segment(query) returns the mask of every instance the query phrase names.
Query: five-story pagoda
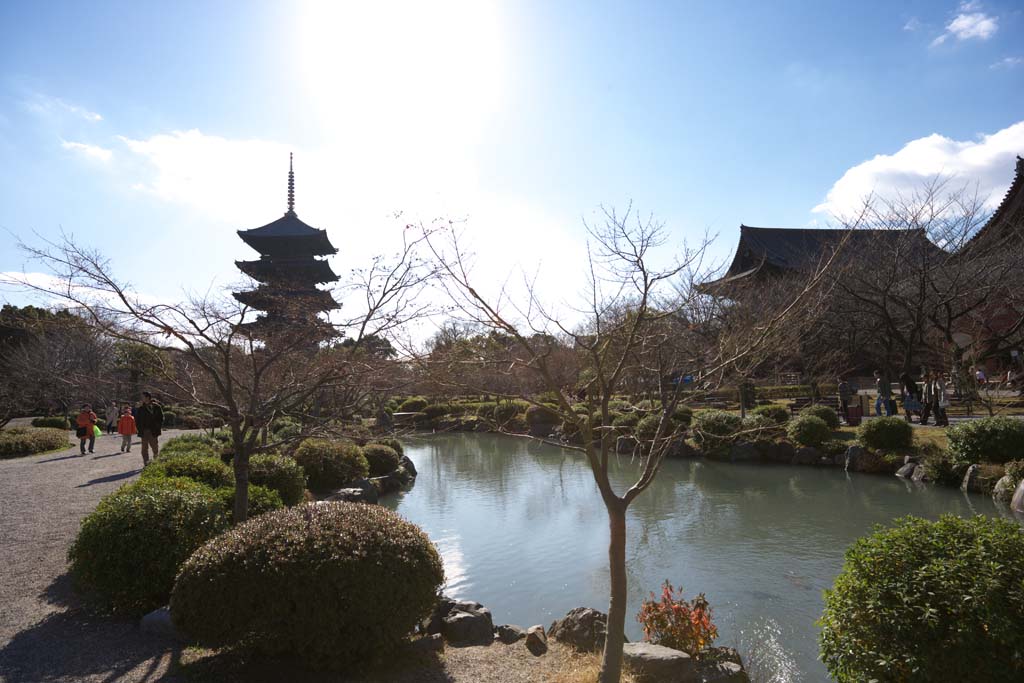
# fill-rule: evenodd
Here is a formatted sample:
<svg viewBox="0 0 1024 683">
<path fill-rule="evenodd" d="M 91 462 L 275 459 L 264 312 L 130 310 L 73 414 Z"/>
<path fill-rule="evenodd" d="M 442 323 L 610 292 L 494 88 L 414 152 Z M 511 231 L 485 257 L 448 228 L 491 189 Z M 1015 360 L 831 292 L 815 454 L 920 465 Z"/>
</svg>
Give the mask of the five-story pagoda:
<svg viewBox="0 0 1024 683">
<path fill-rule="evenodd" d="M 260 283 L 255 289 L 233 293 L 234 298 L 244 305 L 264 313 L 243 328 L 254 337 L 265 341 L 283 334 L 323 339 L 330 335 L 328 324 L 319 317 L 320 313 L 336 309 L 339 305 L 328 291 L 318 289 L 317 284 L 334 282 L 339 279 L 323 257 L 337 253 L 324 230 L 313 228 L 299 219 L 294 209 L 294 173 L 291 157 L 288 184 L 288 209 L 283 217 L 259 228 L 237 231 L 240 238 L 261 255 L 258 260 L 236 261 L 236 266 L 244 273 Z"/>
</svg>

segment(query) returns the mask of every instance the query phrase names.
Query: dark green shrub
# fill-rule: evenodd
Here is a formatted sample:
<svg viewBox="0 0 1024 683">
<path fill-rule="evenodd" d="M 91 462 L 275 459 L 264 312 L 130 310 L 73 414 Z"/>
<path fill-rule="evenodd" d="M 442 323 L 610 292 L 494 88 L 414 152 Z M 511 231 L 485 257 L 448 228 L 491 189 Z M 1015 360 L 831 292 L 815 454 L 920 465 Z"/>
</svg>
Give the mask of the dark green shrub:
<svg viewBox="0 0 1024 683">
<path fill-rule="evenodd" d="M 1024 565 L 1024 533 L 1015 522 L 979 516 L 967 520 L 948 515 L 935 522 L 909 517 L 898 520 L 892 528 L 877 527 L 874 533 L 855 542 L 846 552 L 845 564 L 832 589 L 826 590 L 821 639 L 821 657 L 832 676 L 841 683 L 867 681 L 1024 681 Z"/>
<path fill-rule="evenodd" d="M 252 518 L 258 515 L 285 507 L 281 497 L 277 491 L 261 485 L 250 484 L 248 488 L 248 510 L 247 517 Z M 233 510 L 236 490 L 234 486 L 218 488 L 215 492 L 223 508 L 225 515 L 234 523 Z"/>
<path fill-rule="evenodd" d="M 426 420 L 434 420 L 449 414 L 451 411 L 451 407 L 447 404 L 430 404 L 423 407 L 420 412 L 424 415 Z"/>
<path fill-rule="evenodd" d="M 388 446 L 394 450 L 401 457 L 404 453 L 404 449 L 400 441 L 394 438 L 376 438 L 370 443 L 376 443 Z"/>
<path fill-rule="evenodd" d="M 763 415 L 771 419 L 778 424 L 784 424 L 788 422 L 790 418 L 790 410 L 784 406 L 776 405 L 764 405 L 753 409 L 751 413 L 755 415 Z"/>
<path fill-rule="evenodd" d="M 228 523 L 221 502 L 210 488 L 186 479 L 157 478 L 140 481 L 124 487 L 102 499 L 95 511 L 84 519 L 77 537 L 67 554 L 77 586 L 99 599 L 110 610 L 131 614 L 142 614 L 166 603 L 179 567 L 199 546 L 225 529 Z"/>
<path fill-rule="evenodd" d="M 694 414 L 692 428 L 694 441 L 703 451 L 713 451 L 729 445 L 742 426 L 741 418 L 736 414 L 718 410 L 701 410 Z"/>
<path fill-rule="evenodd" d="M 801 414 L 789 423 L 787 429 L 787 435 L 789 439 L 804 446 L 818 447 L 831 436 L 831 431 L 824 420 L 814 415 L 807 415 Z"/>
<path fill-rule="evenodd" d="M 524 412 L 529 408 L 529 404 L 521 401 L 503 401 L 498 403 L 494 409 L 493 416 L 498 423 L 504 423 L 514 419 L 519 413 Z"/>
<path fill-rule="evenodd" d="M 67 430 L 52 428 L 38 428 L 8 427 L 0 431 L 0 458 L 7 458 L 30 455 L 65 448 L 71 446 Z"/>
<path fill-rule="evenodd" d="M 618 415 L 612 422 L 612 426 L 620 429 L 624 431 L 629 430 L 634 430 L 639 424 L 641 417 L 638 412 L 629 412 Z"/>
<path fill-rule="evenodd" d="M 301 431 L 301 423 L 295 418 L 288 416 L 277 417 L 270 425 L 269 431 L 276 436 L 282 429 L 288 428 Z"/>
<path fill-rule="evenodd" d="M 185 434 L 170 439 L 160 445 L 160 455 L 185 454 L 197 454 L 211 457 L 218 456 L 222 448 L 222 443 L 215 438 L 204 434 Z"/>
<path fill-rule="evenodd" d="M 288 424 L 278 429 L 274 432 L 273 437 L 274 441 L 281 442 L 293 441 L 302 435 L 302 429 L 301 425 L 296 425 Z"/>
<path fill-rule="evenodd" d="M 835 430 L 839 428 L 839 417 L 835 410 L 827 406 L 818 404 L 814 404 L 803 408 L 800 412 L 801 417 L 805 415 L 818 417 L 823 420 L 830 430 Z"/>
<path fill-rule="evenodd" d="M 367 461 L 359 447 L 350 442 L 319 439 L 307 439 L 301 443 L 295 453 L 295 459 L 305 471 L 309 488 L 314 491 L 327 491 L 339 488 L 356 480 L 367 476 L 369 469 Z"/>
<path fill-rule="evenodd" d="M 410 397 L 400 404 L 397 412 L 421 412 L 428 404 L 427 399 L 422 397 Z"/>
<path fill-rule="evenodd" d="M 175 625 L 204 646 L 217 648 L 243 643 L 261 653 L 296 656 L 310 665 L 340 667 L 386 656 L 402 644 L 414 626 L 431 612 L 444 577 L 440 556 L 427 536 L 419 528 L 382 506 L 351 503 L 331 503 L 296 507 L 256 517 L 217 538 L 195 552 L 183 566 L 175 584 L 170 606 Z"/>
<path fill-rule="evenodd" d="M 632 411 L 633 407 L 628 401 L 620 400 L 610 400 L 608 404 L 609 410 L 621 413 Z"/>
<path fill-rule="evenodd" d="M 1024 420 L 1000 416 L 962 422 L 946 430 L 951 452 L 957 460 L 967 463 L 1003 463 L 1018 458 L 1024 457 Z"/>
<path fill-rule="evenodd" d="M 685 426 L 689 426 L 691 424 L 693 416 L 693 411 L 689 406 L 683 405 L 677 405 L 674 410 L 671 418 L 675 421 Z"/>
<path fill-rule="evenodd" d="M 1024 460 L 1017 460 L 1013 461 L 1010 461 L 1005 464 L 1005 470 L 1006 474 L 1012 477 L 1015 483 L 1019 483 L 1024 477 Z"/>
<path fill-rule="evenodd" d="M 177 420 L 177 416 L 176 412 L 164 410 L 162 414 L 163 414 L 163 425 L 165 428 L 172 427 L 176 426 Z"/>
<path fill-rule="evenodd" d="M 369 470 L 369 475 L 375 477 L 385 475 L 395 470 L 399 464 L 399 456 L 397 452 L 388 446 L 381 444 L 375 444 L 371 443 L 366 445 L 362 449 L 363 454 L 368 464 Z"/>
<path fill-rule="evenodd" d="M 208 486 L 213 489 L 233 485 L 234 479 L 232 469 L 220 460 L 209 456 L 192 453 L 186 453 L 166 454 L 162 453 L 159 457 L 144 468 L 140 477 L 144 479 L 149 479 L 183 477 Z"/>
<path fill-rule="evenodd" d="M 547 406 L 541 406 L 531 405 L 526 411 L 525 416 L 526 422 L 530 425 L 556 425 L 559 421 L 559 416 L 555 409 Z"/>
<path fill-rule="evenodd" d="M 492 419 L 494 414 L 494 410 L 497 404 L 490 402 L 483 402 L 476 405 L 476 416 L 483 418 Z"/>
<path fill-rule="evenodd" d="M 825 454 L 833 457 L 842 455 L 847 451 L 849 444 L 844 441 L 836 439 L 828 439 L 821 444 L 820 449 Z"/>
<path fill-rule="evenodd" d="M 44 428 L 49 428 L 65 430 L 70 430 L 70 424 L 67 418 L 62 416 L 52 416 L 50 417 L 42 417 L 34 418 L 31 422 L 31 427 Z"/>
<path fill-rule="evenodd" d="M 921 459 L 921 464 L 928 478 L 933 481 L 951 485 L 960 485 L 968 465 L 957 462 L 949 451 L 931 444 L 925 444 L 918 448 L 918 454 Z"/>
<path fill-rule="evenodd" d="M 781 431 L 779 424 L 766 415 L 755 415 L 751 414 L 746 418 L 741 420 L 739 438 L 746 442 L 769 439 L 779 434 Z"/>
<path fill-rule="evenodd" d="M 651 414 L 640 419 L 637 423 L 635 430 L 636 437 L 643 441 L 650 441 L 654 439 L 661 421 L 661 414 Z M 665 425 L 665 427 L 662 432 L 662 437 L 666 437 L 672 434 L 674 426 L 670 423 Z"/>
<path fill-rule="evenodd" d="M 306 483 L 305 473 L 302 467 L 295 459 L 288 456 L 276 454 L 259 454 L 250 457 L 249 474 L 249 480 L 250 484 L 266 487 L 276 492 L 285 505 L 292 506 L 302 501 Z"/>
<path fill-rule="evenodd" d="M 864 421 L 858 429 L 857 434 L 858 441 L 863 445 L 869 448 L 880 449 L 890 449 L 911 448 L 913 441 L 912 426 L 902 418 L 894 416 L 890 417 L 877 417 Z"/>
</svg>

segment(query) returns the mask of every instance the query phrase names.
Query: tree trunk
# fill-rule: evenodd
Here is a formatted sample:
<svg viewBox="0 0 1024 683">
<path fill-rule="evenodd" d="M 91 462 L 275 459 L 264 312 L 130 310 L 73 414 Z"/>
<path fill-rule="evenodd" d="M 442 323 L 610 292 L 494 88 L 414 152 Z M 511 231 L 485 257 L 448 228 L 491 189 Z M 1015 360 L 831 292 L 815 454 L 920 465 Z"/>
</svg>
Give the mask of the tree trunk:
<svg viewBox="0 0 1024 683">
<path fill-rule="evenodd" d="M 627 605 L 627 580 L 625 560 L 626 538 L 626 527 L 625 506 L 617 500 L 615 505 L 606 502 L 610 530 L 609 552 L 610 599 L 608 613 L 606 640 L 599 679 L 599 683 L 619 683 L 621 675 L 625 617 Z"/>
<path fill-rule="evenodd" d="M 249 453 L 243 444 L 236 442 L 233 464 L 235 479 L 235 496 L 233 510 L 234 524 L 239 524 L 246 521 L 248 512 Z"/>
</svg>

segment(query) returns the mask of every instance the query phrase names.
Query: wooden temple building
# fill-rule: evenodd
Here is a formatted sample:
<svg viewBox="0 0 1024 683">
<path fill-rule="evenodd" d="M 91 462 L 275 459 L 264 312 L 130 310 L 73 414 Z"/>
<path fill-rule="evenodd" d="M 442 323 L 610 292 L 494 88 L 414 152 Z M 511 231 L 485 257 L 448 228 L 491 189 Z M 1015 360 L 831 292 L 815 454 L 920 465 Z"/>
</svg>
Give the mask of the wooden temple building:
<svg viewBox="0 0 1024 683">
<path fill-rule="evenodd" d="M 323 257 L 338 253 L 324 230 L 315 228 L 300 220 L 295 212 L 294 175 L 293 164 L 290 158 L 287 200 L 288 209 L 282 217 L 259 228 L 238 231 L 239 237 L 261 255 L 258 259 L 235 262 L 240 271 L 260 284 L 254 289 L 233 293 L 234 298 L 244 305 L 263 313 L 253 321 L 245 325 L 247 331 L 255 338 L 266 340 L 282 334 L 298 334 L 322 338 L 329 336 L 327 324 L 319 315 L 340 307 L 330 292 L 318 288 L 319 284 L 335 282 L 339 279 Z"/>
</svg>

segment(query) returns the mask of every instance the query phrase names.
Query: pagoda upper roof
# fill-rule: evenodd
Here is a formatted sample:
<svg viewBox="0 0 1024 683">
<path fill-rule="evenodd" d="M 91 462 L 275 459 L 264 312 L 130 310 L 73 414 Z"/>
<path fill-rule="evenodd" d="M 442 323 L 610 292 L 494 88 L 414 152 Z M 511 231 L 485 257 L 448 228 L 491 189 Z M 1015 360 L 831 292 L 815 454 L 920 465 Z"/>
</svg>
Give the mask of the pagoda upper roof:
<svg viewBox="0 0 1024 683">
<path fill-rule="evenodd" d="M 313 283 L 325 283 L 337 281 L 340 277 L 334 273 L 327 261 L 308 257 L 265 257 L 257 260 L 247 261 L 235 261 L 236 266 L 245 274 L 260 282 L 267 282 L 273 280 L 298 281 Z"/>
<path fill-rule="evenodd" d="M 325 230 L 315 228 L 300 220 L 294 210 L 289 210 L 284 216 L 259 228 L 236 231 L 240 238 L 257 251 L 264 255 L 298 256 L 305 255 L 327 255 L 336 254 L 337 250 L 331 243 Z"/>
</svg>

